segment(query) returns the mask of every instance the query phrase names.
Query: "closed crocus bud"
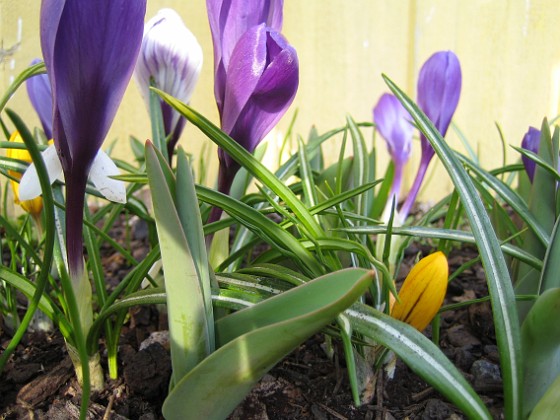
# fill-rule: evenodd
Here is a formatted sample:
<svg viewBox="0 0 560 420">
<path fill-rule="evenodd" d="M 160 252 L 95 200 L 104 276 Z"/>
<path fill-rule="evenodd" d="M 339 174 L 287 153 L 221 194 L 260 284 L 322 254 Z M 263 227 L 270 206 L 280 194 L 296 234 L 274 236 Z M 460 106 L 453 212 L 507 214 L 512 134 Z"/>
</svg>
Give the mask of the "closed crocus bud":
<svg viewBox="0 0 560 420">
<path fill-rule="evenodd" d="M 462 79 L 460 63 L 456 55 L 451 51 L 441 51 L 433 54 L 424 64 L 420 70 L 417 87 L 417 97 L 418 105 L 430 120 L 431 120 L 442 136 L 445 136 L 454 113 L 457 107 L 461 90 Z M 431 157 L 435 153 L 426 138 L 422 135 L 422 142 L 423 154 L 425 148 L 431 149 Z"/>
<path fill-rule="evenodd" d="M 420 260 L 412 269 L 406 278 L 399 292 L 399 296 L 400 302 L 394 302 L 391 311 L 391 316 L 402 321 L 407 323 L 422 332 L 431 321 L 441 307 L 446 293 L 448 280 L 448 263 L 445 255 L 441 252 L 436 252 Z"/>
<path fill-rule="evenodd" d="M 19 182 L 11 179 L 10 182 L 13 193 L 15 204 L 19 204 L 27 213 L 31 214 L 34 218 L 38 218 L 43 208 L 43 202 L 41 196 L 28 200 L 21 201 L 19 198 Z M 6 153 L 8 158 L 15 159 L 29 163 L 33 162 L 27 149 L 7 149 Z M 11 142 L 23 144 L 23 140 L 20 135 L 16 130 L 11 136 L 9 140 Z M 22 175 L 16 171 L 8 170 L 9 175 L 19 180 Z"/>
<path fill-rule="evenodd" d="M 420 70 L 417 87 L 417 99 L 418 105 L 435 126 L 442 136 L 446 135 L 449 126 L 453 115 L 457 107 L 460 95 L 462 80 L 460 64 L 456 55 L 450 51 L 441 51 L 433 54 L 424 64 Z M 426 137 L 421 132 L 421 159 L 417 173 L 408 195 L 400 211 L 405 219 L 416 199 L 430 162 L 435 152 Z"/>
<path fill-rule="evenodd" d="M 263 23 L 274 30 L 280 32 L 282 28 L 283 18 L 283 0 L 207 0 L 206 2 L 214 49 L 215 85 L 214 83 L 215 96 L 220 116 L 222 111 L 225 93 L 226 80 L 232 54 L 240 38 L 250 29 Z"/>
<path fill-rule="evenodd" d="M 398 196 L 402 182 L 403 168 L 410 158 L 412 142 L 413 128 L 410 122 L 411 118 L 409 114 L 394 95 L 386 93 L 379 100 L 373 111 L 373 118 L 377 130 L 386 141 L 387 147 L 395 166 L 395 172 L 391 194 L 392 195 Z"/>
<path fill-rule="evenodd" d="M 529 127 L 529 129 L 522 139 L 521 147 L 526 150 L 530 151 L 537 154 L 539 150 L 541 133 L 540 130 L 533 127 Z M 527 174 L 531 182 L 533 181 L 535 170 L 535 162 L 531 159 L 523 155 L 522 156 L 522 160 Z"/>
<path fill-rule="evenodd" d="M 52 93 L 51 85 L 47 73 L 33 76 L 26 80 L 26 88 L 31 103 L 41 122 L 45 134 L 48 140 L 52 138 L 52 120 L 53 116 Z M 33 65 L 43 62 L 39 59 L 35 59 L 30 64 Z"/>
<path fill-rule="evenodd" d="M 259 143 L 284 114 L 296 95 L 299 79 L 298 57 L 295 50 L 281 34 L 262 24 L 249 30 L 242 36 L 232 54 L 231 65 L 227 74 L 222 121 L 222 129 L 248 151 L 252 153 Z M 233 160 L 220 149 L 220 160 L 226 168 L 237 167 Z"/>
<path fill-rule="evenodd" d="M 201 71 L 203 60 L 202 48 L 193 34 L 184 24 L 180 16 L 173 9 L 162 9 L 151 19 L 145 24 L 142 44 L 135 69 L 135 79 L 149 110 L 150 84 L 152 79 L 157 88 L 171 95 L 185 103 L 189 103 Z M 171 156 L 185 124 L 185 118 L 160 99 L 165 133 L 169 138 L 168 143 L 168 155 Z"/>
</svg>

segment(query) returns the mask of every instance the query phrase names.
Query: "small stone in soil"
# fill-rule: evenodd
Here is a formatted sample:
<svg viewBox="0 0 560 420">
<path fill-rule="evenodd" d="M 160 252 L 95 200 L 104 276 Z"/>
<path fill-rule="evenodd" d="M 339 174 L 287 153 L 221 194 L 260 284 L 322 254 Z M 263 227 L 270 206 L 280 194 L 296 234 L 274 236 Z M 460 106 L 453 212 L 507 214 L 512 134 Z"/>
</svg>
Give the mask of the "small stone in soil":
<svg viewBox="0 0 560 420">
<path fill-rule="evenodd" d="M 500 391 L 502 388 L 502 380 L 499 366 L 496 364 L 483 359 L 481 359 L 474 362 L 471 369 L 471 373 L 474 377 L 474 388 L 479 392 L 483 392 Z"/>
</svg>

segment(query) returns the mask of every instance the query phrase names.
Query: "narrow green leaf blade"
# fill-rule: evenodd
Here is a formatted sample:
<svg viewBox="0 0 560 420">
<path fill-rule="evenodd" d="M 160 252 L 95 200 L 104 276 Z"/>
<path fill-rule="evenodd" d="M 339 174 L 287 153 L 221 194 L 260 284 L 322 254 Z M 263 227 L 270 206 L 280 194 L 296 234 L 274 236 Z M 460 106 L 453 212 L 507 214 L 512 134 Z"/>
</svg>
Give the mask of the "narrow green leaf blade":
<svg viewBox="0 0 560 420">
<path fill-rule="evenodd" d="M 479 397 L 459 371 L 432 341 L 412 327 L 368 306 L 361 304 L 356 304 L 344 313 L 350 320 L 355 332 L 362 334 L 391 349 L 414 371 L 462 410 L 469 418 L 478 419 L 492 419 L 491 415 Z"/>
<path fill-rule="evenodd" d="M 404 92 L 387 77 L 383 76 L 389 87 L 411 115 L 419 129 L 424 133 L 449 174 L 461 199 L 480 253 L 482 262 L 485 269 L 489 291 L 491 297 L 497 341 L 501 360 L 502 373 L 504 380 L 505 410 L 507 418 L 516 419 L 521 417 L 522 372 L 521 367 L 521 345 L 519 323 L 515 304 L 515 297 L 509 272 L 497 238 L 485 209 L 470 178 L 454 153 L 446 143 L 432 123 Z"/>
</svg>

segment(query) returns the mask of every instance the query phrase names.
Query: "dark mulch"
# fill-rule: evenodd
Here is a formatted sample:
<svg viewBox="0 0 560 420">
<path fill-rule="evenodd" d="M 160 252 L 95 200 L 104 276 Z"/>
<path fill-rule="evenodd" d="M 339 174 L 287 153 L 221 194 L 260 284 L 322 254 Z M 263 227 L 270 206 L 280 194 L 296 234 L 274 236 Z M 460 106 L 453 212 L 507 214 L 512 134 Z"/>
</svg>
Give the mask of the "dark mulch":
<svg viewBox="0 0 560 420">
<path fill-rule="evenodd" d="M 307 340 L 266 375 L 229 418 L 238 420 L 263 419 L 463 419 L 463 414 L 398 360 L 393 380 L 380 376 L 375 386 L 377 392 L 371 401 L 358 408 L 354 407 L 348 384 L 343 353 L 335 344 L 333 358 L 328 358 L 323 348 L 324 336 L 319 334 Z M 107 381 L 105 391 L 91 397 L 90 419 L 161 419 L 161 405 L 165 397 L 171 370 L 168 348 L 165 338 L 152 334 L 166 324 L 155 307 L 139 307 L 130 311 L 130 317 L 122 332 L 119 351 L 119 379 Z M 0 419 L 76 419 L 79 409 L 80 391 L 67 356 L 63 339 L 59 334 L 34 333 L 26 335 L 0 378 Z M 489 304 L 478 304 L 456 311 L 443 313 L 441 317 L 441 348 L 463 373 L 481 396 L 496 418 L 503 418 L 502 387 L 497 349 Z M 488 295 L 481 266 L 475 266 L 450 283 L 446 303 L 459 302 Z M 106 254 L 107 271 L 117 282 L 128 269 L 123 260 Z M 449 259 L 451 272 L 477 254 L 473 249 L 466 248 L 453 251 Z M 127 244 L 140 259 L 145 246 L 145 237 L 139 234 Z M 0 344 L 4 349 L 11 337 L 3 327 L 0 331 Z M 412 260 L 417 251 L 427 251 L 422 248 L 411 248 L 407 262 Z M 405 263 L 402 271 L 407 271 L 410 263 Z M 197 418 L 191 414 L 184 418 Z"/>
</svg>

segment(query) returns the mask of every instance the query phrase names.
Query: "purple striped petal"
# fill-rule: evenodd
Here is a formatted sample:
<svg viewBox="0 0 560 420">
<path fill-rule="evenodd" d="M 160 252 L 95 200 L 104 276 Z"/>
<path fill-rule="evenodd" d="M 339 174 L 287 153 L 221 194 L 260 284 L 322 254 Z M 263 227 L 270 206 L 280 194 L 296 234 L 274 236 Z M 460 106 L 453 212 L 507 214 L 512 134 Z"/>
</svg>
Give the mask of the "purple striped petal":
<svg viewBox="0 0 560 420">
<path fill-rule="evenodd" d="M 52 139 L 52 122 L 53 114 L 52 91 L 49 79 L 47 74 L 40 74 L 27 79 L 26 84 L 27 92 L 31 103 L 41 122 L 42 127 L 47 139 Z M 39 63 L 43 60 L 35 59 L 31 63 L 32 66 Z"/>
<path fill-rule="evenodd" d="M 59 151 L 63 152 L 61 158 L 63 167 L 77 166 L 87 169 L 93 160 L 109 129 L 133 70 L 141 40 L 146 0 L 129 1 L 125 0 L 97 1 L 81 0 L 65 1 L 47 0 L 42 3 L 41 26 L 43 53 L 53 90 L 55 109 L 55 142 Z M 56 129 L 62 131 L 56 136 Z"/>
<path fill-rule="evenodd" d="M 157 87 L 185 103 L 190 101 L 200 74 L 203 60 L 202 49 L 196 38 L 183 22 L 180 16 L 173 9 L 162 9 L 151 19 L 145 24 L 143 39 L 135 71 L 135 80 L 149 109 L 150 88 L 150 78 L 153 78 Z M 169 145 L 170 157 L 185 124 L 184 118 L 176 111 L 161 100 L 164 127 L 166 136 L 171 135 Z"/>
<path fill-rule="evenodd" d="M 399 165 L 404 165 L 410 158 L 412 143 L 413 127 L 410 122 L 411 120 L 410 114 L 406 111 L 399 101 L 394 95 L 386 93 L 379 100 L 373 111 L 374 122 L 378 131 L 385 140 L 387 144 L 388 150 L 394 162 Z"/>
<path fill-rule="evenodd" d="M 226 81 L 224 106 L 222 120 L 222 129 L 251 153 L 256 146 L 280 119 L 292 102 L 296 94 L 299 81 L 297 54 L 282 35 L 263 24 L 249 30 L 239 41 L 231 57 L 232 65 Z M 221 155 L 228 167 L 232 162 L 222 151 Z"/>
<path fill-rule="evenodd" d="M 72 277 L 81 278 L 83 271 L 82 230 L 84 197 L 88 174 L 93 161 L 108 131 L 133 71 L 142 37 L 146 0 L 43 0 L 41 8 L 41 42 L 43 54 L 53 93 L 53 133 L 55 145 L 64 172 L 66 184 L 66 236 L 69 270 Z"/>
<path fill-rule="evenodd" d="M 215 95 L 219 111 L 221 115 L 225 92 L 225 80 L 231 57 L 237 43 L 246 31 L 253 27 L 263 23 L 277 31 L 281 31 L 283 19 L 283 0 L 207 0 L 207 8 L 214 49 L 215 89 Z"/>
<path fill-rule="evenodd" d="M 522 140 L 521 147 L 526 150 L 530 151 L 534 153 L 538 153 L 539 152 L 541 133 L 538 129 L 533 127 L 529 127 L 528 131 L 524 136 Z M 522 155 L 522 160 L 527 174 L 532 183 L 533 180 L 536 166 L 534 161 L 526 156 Z"/>
</svg>

